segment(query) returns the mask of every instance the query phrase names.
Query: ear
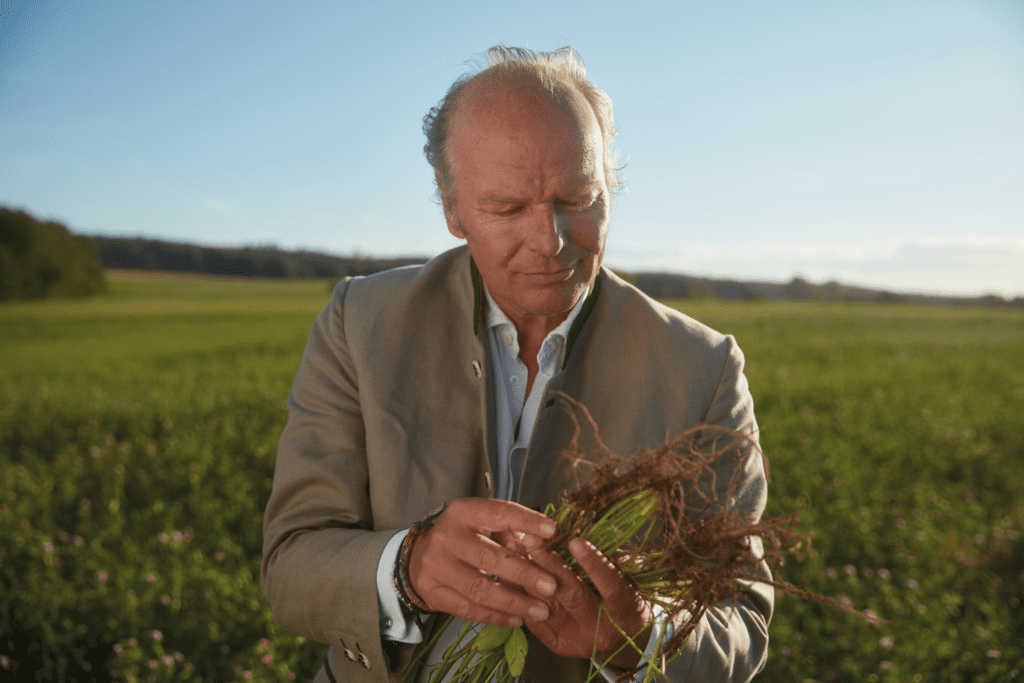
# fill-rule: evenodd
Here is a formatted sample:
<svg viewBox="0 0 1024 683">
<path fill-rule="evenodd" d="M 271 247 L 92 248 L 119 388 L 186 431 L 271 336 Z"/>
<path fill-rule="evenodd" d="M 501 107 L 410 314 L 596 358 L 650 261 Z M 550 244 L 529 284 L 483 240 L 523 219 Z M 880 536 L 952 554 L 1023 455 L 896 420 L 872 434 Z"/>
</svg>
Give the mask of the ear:
<svg viewBox="0 0 1024 683">
<path fill-rule="evenodd" d="M 442 207 L 449 232 L 457 238 L 462 239 L 466 237 L 456 211 L 454 199 L 451 195 L 451 188 L 446 189 L 441 180 L 441 175 L 439 171 L 435 171 L 435 177 L 441 198 L 442 202 Z"/>
</svg>

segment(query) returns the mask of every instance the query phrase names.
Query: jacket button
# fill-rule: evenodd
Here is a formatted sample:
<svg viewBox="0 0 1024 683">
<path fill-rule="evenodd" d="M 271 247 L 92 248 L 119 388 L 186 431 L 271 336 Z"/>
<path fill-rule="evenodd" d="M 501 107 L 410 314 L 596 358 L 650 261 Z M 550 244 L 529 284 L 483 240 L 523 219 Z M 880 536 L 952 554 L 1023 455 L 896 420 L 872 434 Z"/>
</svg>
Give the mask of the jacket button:
<svg viewBox="0 0 1024 683">
<path fill-rule="evenodd" d="M 482 370 L 480 362 L 475 359 L 472 363 L 472 368 L 476 379 L 480 379 L 482 375 Z"/>
<path fill-rule="evenodd" d="M 369 671 L 372 667 L 368 658 L 364 653 L 360 652 L 358 655 L 359 664 Z"/>
<path fill-rule="evenodd" d="M 347 647 L 342 651 L 347 659 L 353 662 L 357 661 L 355 654 Z"/>
</svg>

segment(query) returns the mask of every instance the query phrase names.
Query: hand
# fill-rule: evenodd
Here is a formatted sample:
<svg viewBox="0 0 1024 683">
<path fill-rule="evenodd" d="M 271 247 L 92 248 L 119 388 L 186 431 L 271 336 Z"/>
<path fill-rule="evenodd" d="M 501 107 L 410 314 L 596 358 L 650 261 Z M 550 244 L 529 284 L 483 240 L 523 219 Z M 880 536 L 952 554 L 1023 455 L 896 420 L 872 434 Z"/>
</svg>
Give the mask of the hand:
<svg viewBox="0 0 1024 683">
<path fill-rule="evenodd" d="M 544 601 L 555 593 L 555 579 L 528 560 L 525 554 L 540 547 L 545 539 L 553 537 L 557 530 L 554 522 L 544 515 L 515 503 L 491 499 L 462 498 L 452 501 L 431 528 L 416 539 L 409 560 L 409 582 L 425 604 L 416 604 L 422 609 L 447 613 L 471 621 L 506 626 L 520 626 L 527 617 L 540 622 L 547 618 L 550 610 Z"/>
<path fill-rule="evenodd" d="M 594 652 L 595 631 L 597 635 L 597 659 L 622 669 L 633 669 L 640 660 L 640 653 L 626 642 L 625 637 L 609 621 L 609 613 L 622 630 L 642 649 L 647 646 L 652 618 L 652 606 L 642 599 L 612 562 L 589 542 L 576 538 L 569 543 L 570 552 L 593 583 L 599 594 L 595 594 L 557 554 L 549 551 L 534 552 L 529 556 L 537 566 L 548 571 L 558 579 L 558 589 L 548 601 L 552 608 L 550 617 L 545 620 L 526 619 L 526 625 L 552 652 L 563 657 L 590 658 Z M 625 644 L 624 648 L 609 662 L 609 658 Z M 598 611 L 603 600 L 605 613 Z"/>
</svg>

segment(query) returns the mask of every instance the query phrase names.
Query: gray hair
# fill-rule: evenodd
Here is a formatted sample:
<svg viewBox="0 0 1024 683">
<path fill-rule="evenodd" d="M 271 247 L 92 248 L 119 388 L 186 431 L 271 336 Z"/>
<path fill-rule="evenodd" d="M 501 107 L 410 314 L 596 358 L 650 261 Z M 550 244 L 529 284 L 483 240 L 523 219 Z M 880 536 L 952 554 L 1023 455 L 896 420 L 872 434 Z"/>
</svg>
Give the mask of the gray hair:
<svg viewBox="0 0 1024 683">
<path fill-rule="evenodd" d="M 487 50 L 487 65 L 477 65 L 463 73 L 451 86 L 440 102 L 428 112 L 423 121 L 423 130 L 428 140 L 423 149 L 428 162 L 439 176 L 435 181 L 438 201 L 454 206 L 454 194 L 452 190 L 452 166 L 448 144 L 449 129 L 460 95 L 469 83 L 485 72 L 495 72 L 501 75 L 524 75 L 534 78 L 547 90 L 560 99 L 573 90 L 581 94 L 590 105 L 597 119 L 602 136 L 604 154 L 603 165 L 610 203 L 625 184 L 614 148 L 614 138 L 617 133 L 614 123 L 611 98 L 587 78 L 583 60 L 571 45 L 551 52 L 539 52 L 529 49 L 497 45 Z"/>
</svg>

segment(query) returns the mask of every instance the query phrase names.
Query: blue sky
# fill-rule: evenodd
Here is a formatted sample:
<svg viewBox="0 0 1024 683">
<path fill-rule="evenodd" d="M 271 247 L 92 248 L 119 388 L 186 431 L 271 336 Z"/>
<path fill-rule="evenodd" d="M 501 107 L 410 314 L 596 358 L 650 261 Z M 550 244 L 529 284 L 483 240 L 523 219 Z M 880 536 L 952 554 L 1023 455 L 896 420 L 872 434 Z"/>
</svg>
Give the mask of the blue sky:
<svg viewBox="0 0 1024 683">
<path fill-rule="evenodd" d="M 275 244 L 344 254 L 433 255 L 458 243 L 445 229 L 422 150 L 421 120 L 470 58 L 497 42 L 543 50 L 574 44 L 594 81 L 612 96 L 629 188 L 614 207 L 606 263 L 626 270 L 668 270 L 704 275 L 783 281 L 795 276 L 917 292 L 1024 295 L 1024 3 L 1019 0 L 812 2 L 605 2 L 429 3 L 308 2 L 286 12 L 280 2 L 0 1 L 0 203 L 66 223 L 75 231 L 229 245 Z"/>
</svg>

